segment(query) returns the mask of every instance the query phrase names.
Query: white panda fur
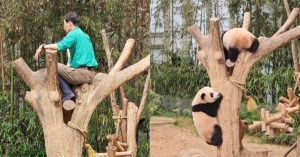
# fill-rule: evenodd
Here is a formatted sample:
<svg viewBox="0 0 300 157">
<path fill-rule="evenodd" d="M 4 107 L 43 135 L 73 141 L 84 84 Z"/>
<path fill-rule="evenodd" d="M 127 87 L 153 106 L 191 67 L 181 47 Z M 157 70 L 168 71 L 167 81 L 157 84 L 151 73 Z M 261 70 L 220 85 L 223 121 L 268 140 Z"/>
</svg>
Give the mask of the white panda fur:
<svg viewBox="0 0 300 157">
<path fill-rule="evenodd" d="M 204 138 L 204 139 L 208 144 L 216 146 L 220 146 L 223 142 L 222 137 L 222 131 L 218 123 L 216 118 L 217 114 L 221 101 L 223 97 L 221 93 L 215 91 L 213 88 L 209 87 L 202 87 L 204 88 L 200 89 L 194 98 L 192 102 L 192 113 L 194 124 L 200 136 Z"/>
<path fill-rule="evenodd" d="M 259 42 L 255 36 L 253 34 L 246 30 L 242 28 L 233 28 L 223 33 L 222 38 L 222 39 L 224 50 L 225 59 L 231 64 L 233 64 L 237 59 L 239 52 L 244 49 L 248 51 L 253 53 L 257 50 L 259 46 Z"/>
</svg>

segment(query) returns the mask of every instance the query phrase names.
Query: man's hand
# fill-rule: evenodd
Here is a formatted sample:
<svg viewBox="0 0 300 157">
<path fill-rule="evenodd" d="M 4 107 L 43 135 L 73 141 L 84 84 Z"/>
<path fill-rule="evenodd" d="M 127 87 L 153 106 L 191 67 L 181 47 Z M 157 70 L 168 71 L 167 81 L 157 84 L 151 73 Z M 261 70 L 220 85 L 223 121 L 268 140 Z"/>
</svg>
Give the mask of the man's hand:
<svg viewBox="0 0 300 157">
<path fill-rule="evenodd" d="M 34 56 L 34 58 L 37 62 L 38 59 L 38 56 L 42 54 L 42 51 L 43 49 L 41 44 L 38 49 L 37 48 L 36 52 Z"/>
</svg>

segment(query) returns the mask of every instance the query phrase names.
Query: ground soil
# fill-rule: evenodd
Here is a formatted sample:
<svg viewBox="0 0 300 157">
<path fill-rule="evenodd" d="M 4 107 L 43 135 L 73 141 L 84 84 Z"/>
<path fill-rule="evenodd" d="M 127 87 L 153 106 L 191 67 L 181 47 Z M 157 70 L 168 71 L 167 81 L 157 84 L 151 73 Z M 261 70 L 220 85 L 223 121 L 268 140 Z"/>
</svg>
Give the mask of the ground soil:
<svg viewBox="0 0 300 157">
<path fill-rule="evenodd" d="M 174 126 L 174 119 L 170 118 L 160 117 L 152 117 L 150 123 L 150 151 L 151 157 L 217 157 L 217 148 L 213 146 L 207 145 L 204 141 L 196 132 L 194 128 L 191 120 L 184 121 L 178 120 L 180 121 L 179 126 Z M 243 144 L 245 148 L 266 148 L 269 150 L 268 157 L 283 157 L 283 154 L 288 150 L 289 146 L 285 146 L 272 144 L 262 144 L 254 142 L 253 138 L 245 136 L 243 140 Z M 287 157 L 296 157 L 296 151 L 294 149 Z"/>
</svg>

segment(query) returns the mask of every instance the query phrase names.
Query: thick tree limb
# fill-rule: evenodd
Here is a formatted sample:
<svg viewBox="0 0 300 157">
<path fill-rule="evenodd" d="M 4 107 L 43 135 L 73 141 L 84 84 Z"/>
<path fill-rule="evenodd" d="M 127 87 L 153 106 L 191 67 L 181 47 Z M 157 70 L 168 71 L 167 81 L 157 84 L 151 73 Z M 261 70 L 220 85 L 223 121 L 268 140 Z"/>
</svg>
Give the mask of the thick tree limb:
<svg viewBox="0 0 300 157">
<path fill-rule="evenodd" d="M 109 75 L 100 82 L 93 82 L 89 87 L 89 89 L 84 96 L 86 98 L 83 100 L 87 102 L 81 102 L 81 106 L 74 109 L 71 121 L 74 124 L 86 129 L 93 112 L 95 109 L 104 98 L 110 93 L 123 84 L 127 81 L 133 78 L 138 75 L 144 71 L 149 69 L 150 65 L 150 55 L 149 55 L 133 65 L 130 66 L 121 71 L 114 74 Z M 76 100 L 76 104 L 78 103 Z"/>
<path fill-rule="evenodd" d="M 279 35 L 280 34 L 288 30 L 293 24 L 295 20 L 298 16 L 298 14 L 300 10 L 300 8 L 294 8 L 291 13 L 288 17 L 288 18 L 285 23 L 272 37 L 272 38 Z"/>
<path fill-rule="evenodd" d="M 212 36 L 211 40 L 212 50 L 214 54 L 215 58 L 219 64 L 220 64 L 224 65 L 225 61 L 224 56 L 224 54 L 222 50 L 222 43 L 220 35 L 220 28 L 219 19 L 217 18 L 211 18 L 210 20 L 210 24 L 211 36 Z"/>
<path fill-rule="evenodd" d="M 12 62 L 12 65 L 13 67 L 25 82 L 27 86 L 31 89 L 37 89 L 39 85 L 37 83 L 37 76 L 36 78 L 35 74 L 28 66 L 24 61 L 23 58 L 20 58 Z"/>
<path fill-rule="evenodd" d="M 59 90 L 60 92 L 58 81 L 58 73 L 57 54 L 56 55 L 57 51 L 55 50 L 46 50 L 46 56 L 47 74 L 47 88 L 49 92 L 48 94 L 49 94 L 50 99 L 52 99 L 56 103 L 60 101 L 60 95 Z"/>
<path fill-rule="evenodd" d="M 202 50 L 205 46 L 206 48 L 206 45 L 205 40 L 203 40 L 206 36 L 203 35 L 198 26 L 194 24 L 195 25 L 193 25 L 189 27 L 188 26 L 188 31 L 196 41 Z"/>
<path fill-rule="evenodd" d="M 113 74 L 121 70 L 124 65 L 127 61 L 131 51 L 134 45 L 135 41 L 134 39 L 128 39 L 122 52 L 117 62 L 110 72 L 109 74 Z"/>
<path fill-rule="evenodd" d="M 245 12 L 244 15 L 242 28 L 248 30 L 249 29 L 250 21 L 250 12 Z"/>
<path fill-rule="evenodd" d="M 259 39 L 260 45 L 256 53 L 253 54 L 252 58 L 255 63 L 276 49 L 280 47 L 294 39 L 295 39 L 300 36 L 300 26 L 298 26 L 286 32 L 279 35 L 275 36 L 271 38 L 267 38 L 261 37 Z"/>
<path fill-rule="evenodd" d="M 136 123 L 138 124 L 139 121 L 142 113 L 146 104 L 147 97 L 149 92 L 150 84 L 150 70 L 148 70 L 148 72 L 144 87 L 142 98 L 140 103 L 136 118 Z"/>
</svg>

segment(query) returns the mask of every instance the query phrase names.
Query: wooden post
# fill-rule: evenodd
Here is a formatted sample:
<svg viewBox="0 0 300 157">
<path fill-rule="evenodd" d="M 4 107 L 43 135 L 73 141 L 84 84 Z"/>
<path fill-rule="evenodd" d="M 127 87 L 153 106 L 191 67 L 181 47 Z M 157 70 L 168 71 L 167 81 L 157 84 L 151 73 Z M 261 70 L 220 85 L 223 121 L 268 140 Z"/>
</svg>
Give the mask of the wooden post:
<svg viewBox="0 0 300 157">
<path fill-rule="evenodd" d="M 242 151 L 241 156 L 242 157 L 268 157 L 268 150 L 265 148 L 255 147 L 257 148 L 246 148 Z"/>
<path fill-rule="evenodd" d="M 265 132 L 266 132 L 267 128 L 266 130 L 266 119 L 265 108 L 261 108 L 261 115 L 262 127 L 262 131 Z"/>
<path fill-rule="evenodd" d="M 136 139 L 136 129 L 137 125 L 136 120 L 136 115 L 138 111 L 138 109 L 136 105 L 134 103 L 130 102 L 129 101 L 128 108 L 128 118 L 127 125 L 128 123 L 127 130 L 127 135 L 128 151 L 132 151 L 133 153 L 133 157 L 137 156 L 136 155 L 137 148 Z"/>
<path fill-rule="evenodd" d="M 2 80 L 1 78 L 2 82 L 2 88 L 4 92 L 5 89 L 5 81 L 4 70 L 4 66 L 3 51 L 3 45 L 2 34 L 2 30 L 0 30 L 0 45 L 1 59 L 1 76 Z"/>
<path fill-rule="evenodd" d="M 107 152 L 107 156 L 110 157 L 116 157 L 116 147 L 114 146 L 107 146 L 106 148 Z"/>
</svg>

